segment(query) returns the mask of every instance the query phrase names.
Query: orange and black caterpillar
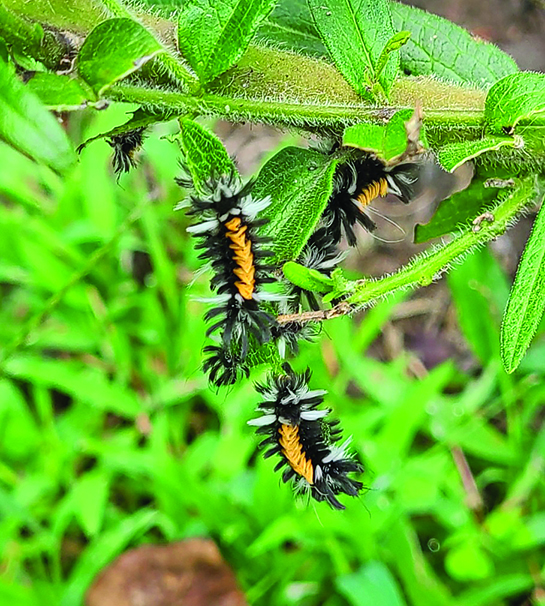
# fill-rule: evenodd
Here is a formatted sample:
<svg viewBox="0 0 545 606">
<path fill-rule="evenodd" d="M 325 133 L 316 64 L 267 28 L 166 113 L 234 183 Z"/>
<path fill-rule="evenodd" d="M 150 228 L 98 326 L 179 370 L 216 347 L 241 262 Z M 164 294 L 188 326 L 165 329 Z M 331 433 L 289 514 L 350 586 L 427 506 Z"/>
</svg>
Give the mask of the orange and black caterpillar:
<svg viewBox="0 0 545 606">
<path fill-rule="evenodd" d="M 212 381 L 218 386 L 234 383 L 240 374 L 247 374 L 248 370 L 244 365 L 251 336 L 260 344 L 267 342 L 271 337 L 271 329 L 276 323 L 274 317 L 263 309 L 263 301 L 278 301 L 278 295 L 264 292 L 262 286 L 273 281 L 272 268 L 263 260 L 273 254 L 262 247 L 267 241 L 257 236 L 256 230 L 267 221 L 257 218 L 258 214 L 269 205 L 270 199 L 254 199 L 251 194 L 252 182 L 243 185 L 235 172 L 212 178 L 202 187 L 203 195 L 194 193 L 190 197 L 191 209 L 188 214 L 201 220 L 187 230 L 201 240 L 196 247 L 202 250 L 199 258 L 209 262 L 214 274 L 211 280 L 211 287 L 217 296 L 207 300 L 215 305 L 205 316 L 207 320 L 216 320 L 207 332 L 208 336 L 219 331 L 221 335 L 221 344 L 207 347 L 205 351 L 210 354 L 204 366 Z M 178 183 L 187 187 L 188 182 L 180 178 Z"/>
<path fill-rule="evenodd" d="M 404 203 L 409 203 L 417 194 L 417 186 L 420 170 L 420 165 L 415 163 L 405 163 L 390 167 L 386 167 L 381 161 L 371 154 L 366 153 L 355 159 L 339 166 L 334 179 L 333 191 L 323 217 L 323 223 L 327 227 L 333 241 L 337 243 L 341 240 L 343 230 L 350 246 L 355 246 L 356 240 L 354 229 L 355 224 L 359 223 L 368 231 L 376 230 L 376 225 L 364 210 L 375 198 L 384 196 L 390 193 L 396 196 Z"/>
<path fill-rule="evenodd" d="M 325 417 L 330 413 L 330 409 L 318 409 L 327 391 L 309 389 L 310 369 L 300 374 L 294 372 L 288 364 L 283 364 L 284 374 L 270 377 L 269 384 L 255 386 L 265 399 L 257 407 L 262 416 L 248 423 L 257 427 L 257 433 L 268 435 L 260 446 L 271 446 L 264 456 L 280 455 L 281 460 L 274 470 L 284 469 L 282 478 L 284 482 L 292 481 L 296 492 L 307 492 L 318 501 L 325 501 L 335 509 L 346 509 L 336 498 L 341 493 L 357 497 L 364 484 L 349 477 L 350 472 L 363 472 L 362 466 L 347 453 L 349 439 L 340 445 L 341 432 L 336 421 L 326 421 Z"/>
</svg>

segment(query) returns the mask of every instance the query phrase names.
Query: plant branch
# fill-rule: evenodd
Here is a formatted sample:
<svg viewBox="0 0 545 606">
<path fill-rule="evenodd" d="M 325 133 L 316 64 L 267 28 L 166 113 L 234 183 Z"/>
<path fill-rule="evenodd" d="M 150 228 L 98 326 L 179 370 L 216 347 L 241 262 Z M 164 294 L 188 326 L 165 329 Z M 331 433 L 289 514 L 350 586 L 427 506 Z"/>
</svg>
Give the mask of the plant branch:
<svg viewBox="0 0 545 606">
<path fill-rule="evenodd" d="M 500 195 L 500 200 L 494 209 L 490 211 L 494 219 L 481 222 L 477 225 L 465 225 L 451 242 L 438 246 L 431 250 L 415 257 L 395 273 L 379 279 L 363 279 L 348 284 L 347 290 L 343 293 L 339 293 L 339 297 L 345 296 L 344 300 L 329 310 L 279 316 L 277 320 L 279 324 L 294 322 L 302 323 L 325 320 L 349 314 L 369 306 L 381 299 L 401 289 L 407 289 L 430 284 L 451 268 L 453 263 L 465 256 L 474 248 L 494 239 L 504 233 L 526 207 L 535 202 L 538 191 L 535 177 L 527 177 L 522 179 L 517 179 L 515 187 L 510 191 Z"/>
</svg>

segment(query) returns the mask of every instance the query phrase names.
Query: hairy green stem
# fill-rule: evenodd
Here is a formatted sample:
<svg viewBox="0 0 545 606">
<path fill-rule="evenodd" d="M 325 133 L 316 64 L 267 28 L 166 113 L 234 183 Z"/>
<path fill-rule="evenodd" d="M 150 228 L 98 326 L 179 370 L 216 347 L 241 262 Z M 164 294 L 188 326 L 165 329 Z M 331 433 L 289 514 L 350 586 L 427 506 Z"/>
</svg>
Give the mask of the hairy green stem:
<svg viewBox="0 0 545 606">
<path fill-rule="evenodd" d="M 476 224 L 464 226 L 451 242 L 436 247 L 430 251 L 417 256 L 395 273 L 378 279 L 364 279 L 349 283 L 346 293 L 339 293 L 339 297 L 346 296 L 342 302 L 331 309 L 308 313 L 280 316 L 277 321 L 282 324 L 294 321 L 303 322 L 326 320 L 348 314 L 371 305 L 378 300 L 402 289 L 410 289 L 427 285 L 436 280 L 457 261 L 476 247 L 482 245 L 504 233 L 526 207 L 535 202 L 538 191 L 535 177 L 517 179 L 514 189 L 503 195 L 496 207 L 490 211 L 491 217 Z"/>
</svg>

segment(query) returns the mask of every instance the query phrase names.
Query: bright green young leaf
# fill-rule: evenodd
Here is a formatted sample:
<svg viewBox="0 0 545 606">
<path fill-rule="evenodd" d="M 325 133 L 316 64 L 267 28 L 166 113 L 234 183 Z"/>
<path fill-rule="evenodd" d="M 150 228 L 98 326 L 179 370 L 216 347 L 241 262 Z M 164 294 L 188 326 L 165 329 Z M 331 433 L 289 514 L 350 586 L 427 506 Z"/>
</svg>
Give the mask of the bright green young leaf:
<svg viewBox="0 0 545 606">
<path fill-rule="evenodd" d="M 371 87 L 378 81 L 387 96 L 399 69 L 399 53 L 390 54 L 381 73 L 377 75 L 377 68 L 381 54 L 395 33 L 392 24 L 388 0 L 308 0 L 311 13 L 321 38 L 339 70 L 358 94 L 365 98 L 373 98 Z"/>
<path fill-rule="evenodd" d="M 398 586 L 396 579 L 384 563 L 376 561 L 369 561 L 356 572 L 338 577 L 336 583 L 340 591 L 345 597 L 351 606 L 404 606 L 406 603 Z"/>
<path fill-rule="evenodd" d="M 161 45 L 150 32 L 137 22 L 127 18 L 117 18 L 104 21 L 95 27 L 86 39 L 77 57 L 77 66 L 79 74 L 95 92 L 99 97 L 111 85 L 138 70 L 158 53 L 163 50 Z"/>
<path fill-rule="evenodd" d="M 380 55 L 377 64 L 375 72 L 375 78 L 379 79 L 387 64 L 389 56 L 393 52 L 397 51 L 408 42 L 411 34 L 409 31 L 401 31 L 393 35 L 387 43 Z"/>
<path fill-rule="evenodd" d="M 545 311 L 545 205 L 543 205 L 536 219 L 518 268 L 505 313 L 501 329 L 501 351 L 502 361 L 506 372 L 511 373 L 516 369 L 529 346 Z"/>
<path fill-rule="evenodd" d="M 519 121 L 537 113 L 545 112 L 545 74 L 529 72 L 519 72 L 505 77 L 494 85 L 489 91 L 486 99 L 484 117 L 489 130 L 495 134 L 512 134 Z"/>
<path fill-rule="evenodd" d="M 417 8 L 396 2 L 391 2 L 392 20 L 396 30 L 409 30 L 412 36 L 400 50 L 402 70 L 411 75 L 435 75 L 454 82 L 474 84 L 482 88 L 488 88 L 499 79 L 518 70 L 517 65 L 510 56 L 500 50 L 492 44 L 474 37 L 464 29 L 445 19 Z"/>
<path fill-rule="evenodd" d="M 316 270 L 308 268 L 293 261 L 289 261 L 283 265 L 282 269 L 285 277 L 293 284 L 305 290 L 324 294 L 331 291 L 334 283 L 332 278 L 323 274 Z"/>
<path fill-rule="evenodd" d="M 428 223 L 416 225 L 414 242 L 419 244 L 455 231 L 468 221 L 474 219 L 494 204 L 498 194 L 497 188 L 485 187 L 482 180 L 474 179 L 469 187 L 441 202 L 436 212 Z"/>
<path fill-rule="evenodd" d="M 71 145 L 65 133 L 54 116 L 47 111 L 36 96 L 29 91 L 16 77 L 10 66 L 4 62 L 0 60 L 0 138 L 12 146 L 36 161 L 47 165 L 57 172 L 65 172 L 75 161 L 75 155 Z"/>
<path fill-rule="evenodd" d="M 183 154 L 185 163 L 189 171 L 197 191 L 202 193 L 204 184 L 210 179 L 211 175 L 217 176 L 237 172 L 234 164 L 222 143 L 214 134 L 196 122 L 190 119 L 181 119 L 181 132 L 175 138 L 179 144 Z"/>
<path fill-rule="evenodd" d="M 447 172 L 452 172 L 465 162 L 474 158 L 488 151 L 495 151 L 505 146 L 515 146 L 517 143 L 516 139 L 509 137 L 484 137 L 484 138 L 472 141 L 465 141 L 448 144 L 439 149 L 437 155 L 439 162 Z"/>
<path fill-rule="evenodd" d="M 373 153 L 386 162 L 404 153 L 407 147 L 407 135 L 406 122 L 412 117 L 414 110 L 410 109 L 404 109 L 396 112 L 386 125 L 363 123 L 356 124 L 345 129 L 342 140 L 343 146 L 352 147 Z M 420 133 L 420 139 L 425 148 L 428 144 L 424 128 L 422 127 Z"/>
<path fill-rule="evenodd" d="M 210 82 L 233 66 L 240 58 L 248 46 L 256 30 L 275 4 L 277 0 L 225 0 L 221 2 L 210 0 L 188 0 L 181 5 L 178 14 L 178 41 L 180 50 L 203 84 Z"/>
<path fill-rule="evenodd" d="M 450 576 L 456 580 L 461 582 L 466 581 L 473 581 L 487 578 L 494 574 L 494 566 L 491 558 L 479 545 L 478 538 L 475 537 L 449 550 L 445 559 L 445 567 Z"/>
<path fill-rule="evenodd" d="M 253 190 L 253 195 L 257 197 L 271 197 L 272 203 L 262 214 L 271 221 L 262 228 L 261 233 L 271 238 L 271 247 L 274 252 L 273 262 L 278 263 L 296 259 L 314 229 L 322 214 L 331 194 L 336 161 L 316 150 L 293 147 L 288 147 L 281 150 L 264 165 L 257 178 Z"/>
<path fill-rule="evenodd" d="M 27 88 L 37 95 L 45 106 L 49 109 L 57 111 L 69 111 L 78 110 L 84 108 L 89 101 L 94 101 L 96 98 L 92 90 L 87 87 L 84 82 L 70 77 L 71 76 L 41 72 L 34 75 L 27 84 Z"/>
</svg>

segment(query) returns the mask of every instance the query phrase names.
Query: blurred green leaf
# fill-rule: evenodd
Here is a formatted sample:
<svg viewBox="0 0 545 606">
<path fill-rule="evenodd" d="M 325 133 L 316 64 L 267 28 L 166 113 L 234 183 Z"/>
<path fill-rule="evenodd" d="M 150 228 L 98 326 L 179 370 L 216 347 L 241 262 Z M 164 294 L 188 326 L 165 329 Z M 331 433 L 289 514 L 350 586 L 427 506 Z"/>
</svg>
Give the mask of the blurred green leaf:
<svg viewBox="0 0 545 606">
<path fill-rule="evenodd" d="M 383 563 L 378 561 L 370 561 L 356 572 L 336 579 L 336 585 L 352 606 L 402 606 L 406 604 L 401 592 L 393 575 Z"/>
<path fill-rule="evenodd" d="M 445 566 L 446 570 L 451 577 L 460 582 L 479 580 L 492 576 L 494 573 L 494 568 L 492 560 L 478 544 L 478 538 L 474 537 L 467 540 L 457 546 L 450 549 L 445 558 Z"/>
<path fill-rule="evenodd" d="M 374 97 L 371 90 L 375 82 L 379 82 L 387 96 L 399 69 L 399 54 L 389 52 L 385 62 L 381 54 L 387 47 L 395 33 L 392 24 L 389 3 L 385 0 L 308 0 L 312 16 L 322 39 L 337 67 L 354 90 L 362 97 L 370 99 Z M 381 67 L 381 73 L 376 73 L 380 63 L 384 63 Z"/>
<path fill-rule="evenodd" d="M 506 372 L 511 373 L 516 369 L 529 346 L 536 332 L 545 310 L 545 206 L 543 206 L 537 216 L 519 265 L 506 309 L 501 329 L 501 351 L 502 361 Z"/>
<path fill-rule="evenodd" d="M 74 513 L 82 528 L 88 537 L 94 537 L 100 531 L 103 521 L 108 498 L 108 479 L 104 472 L 99 470 L 89 472 L 78 478 L 72 489 Z"/>
<path fill-rule="evenodd" d="M 498 263 L 487 249 L 482 249 L 469 254 L 461 265 L 454 268 L 448 275 L 448 280 L 457 310 L 458 319 L 463 333 L 468 341 L 469 345 L 482 364 L 486 365 L 492 360 L 499 357 L 499 329 L 501 318 L 508 294 L 508 287 L 505 275 Z"/>
<path fill-rule="evenodd" d="M 77 59 L 77 68 L 80 76 L 94 91 L 98 96 L 102 95 L 111 85 L 138 70 L 158 53 L 163 50 L 161 44 L 139 23 L 127 18 L 116 18 L 104 21 L 95 27 L 87 37 L 79 52 Z"/>
<path fill-rule="evenodd" d="M 258 198 L 271 196 L 272 203 L 262 214 L 271 221 L 261 229 L 261 234 L 271 238 L 271 247 L 274 252 L 274 262 L 278 263 L 296 259 L 315 227 L 322 214 L 331 194 L 336 161 L 316 150 L 293 147 L 287 147 L 281 150 L 266 163 L 258 174 L 253 190 L 253 195 Z"/>
<path fill-rule="evenodd" d="M 48 166 L 59 173 L 65 172 L 75 161 L 75 155 L 65 133 L 54 116 L 49 113 L 36 97 L 18 81 L 11 67 L 0 59 L 0 138 L 31 158 Z"/>
<path fill-rule="evenodd" d="M 142 405 L 134 393 L 119 386 L 109 381 L 103 372 L 95 368 L 85 366 L 75 361 L 65 360 L 56 360 L 22 355 L 13 357 L 4 363 L 3 370 L 8 376 L 38 384 L 54 388 L 101 410 L 112 411 L 123 417 L 134 418 L 142 411 Z"/>
<path fill-rule="evenodd" d="M 496 135 L 512 134 L 519 121 L 541 112 L 545 112 L 545 74 L 529 72 L 519 72 L 505 77 L 495 84 L 488 93 L 485 104 L 484 117 L 489 131 Z"/>
<path fill-rule="evenodd" d="M 202 84 L 210 82 L 233 66 L 240 58 L 246 49 L 259 25 L 275 5 L 276 0 L 229 0 L 219 3 L 208 0 L 188 0 L 178 7 L 178 42 L 180 50 L 198 76 Z"/>
<path fill-rule="evenodd" d="M 37 73 L 31 78 L 27 84 L 27 89 L 31 91 L 39 97 L 42 102 L 48 109 L 58 111 L 71 111 L 83 109 L 87 105 L 88 101 L 95 101 L 95 94 L 83 82 L 65 75 L 61 75 L 45 73 Z"/>
</svg>

